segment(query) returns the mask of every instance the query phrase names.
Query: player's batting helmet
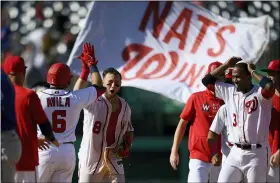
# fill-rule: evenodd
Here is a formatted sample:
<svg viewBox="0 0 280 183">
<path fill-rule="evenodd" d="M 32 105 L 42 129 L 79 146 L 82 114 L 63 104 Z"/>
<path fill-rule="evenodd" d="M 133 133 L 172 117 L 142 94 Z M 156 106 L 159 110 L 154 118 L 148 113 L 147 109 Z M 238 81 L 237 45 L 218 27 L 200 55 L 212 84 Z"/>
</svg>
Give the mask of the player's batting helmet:
<svg viewBox="0 0 280 183">
<path fill-rule="evenodd" d="M 209 64 L 208 69 L 208 73 L 209 73 L 215 69 L 222 65 L 222 63 L 217 61 L 214 61 L 216 62 L 211 62 L 213 63 Z"/>
<path fill-rule="evenodd" d="M 61 63 L 55 63 L 57 64 L 53 64 L 48 71 L 47 78 L 47 82 L 51 85 L 58 87 L 66 87 L 70 84 L 71 74 L 69 66 L 65 64 Z"/>
</svg>

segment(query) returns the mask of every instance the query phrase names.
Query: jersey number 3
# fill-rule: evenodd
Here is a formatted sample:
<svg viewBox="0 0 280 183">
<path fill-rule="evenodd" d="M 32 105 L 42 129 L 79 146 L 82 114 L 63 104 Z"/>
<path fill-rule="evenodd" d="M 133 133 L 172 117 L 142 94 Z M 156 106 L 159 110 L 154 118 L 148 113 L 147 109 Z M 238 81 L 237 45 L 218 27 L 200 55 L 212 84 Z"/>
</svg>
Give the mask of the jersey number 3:
<svg viewBox="0 0 280 183">
<path fill-rule="evenodd" d="M 54 112 L 53 110 L 52 117 L 52 126 L 53 132 L 58 133 L 63 133 L 66 129 L 66 123 L 65 119 L 61 118 L 57 118 L 60 117 L 66 117 L 66 110 L 55 110 Z"/>
<path fill-rule="evenodd" d="M 234 121 L 233 126 L 236 127 L 237 125 L 237 121 L 236 117 L 237 117 L 235 113 L 233 113 Z"/>
</svg>

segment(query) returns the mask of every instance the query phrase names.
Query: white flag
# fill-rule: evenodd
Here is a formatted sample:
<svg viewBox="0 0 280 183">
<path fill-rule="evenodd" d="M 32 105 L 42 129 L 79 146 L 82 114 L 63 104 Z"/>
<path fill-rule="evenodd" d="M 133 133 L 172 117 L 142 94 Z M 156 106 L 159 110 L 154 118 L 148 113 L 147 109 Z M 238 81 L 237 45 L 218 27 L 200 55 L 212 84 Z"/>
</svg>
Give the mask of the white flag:
<svg viewBox="0 0 280 183">
<path fill-rule="evenodd" d="M 268 16 L 264 16 L 256 18 L 241 18 L 231 21 L 223 18 L 207 10 L 189 2 L 104 2 L 97 2 L 93 3 L 86 18 L 86 21 L 78 36 L 68 62 L 71 69 L 75 74 L 80 74 L 81 68 L 80 61 L 76 58 L 82 53 L 82 43 L 89 42 L 95 46 L 96 57 L 99 61 L 98 66 L 101 71 L 109 67 L 113 67 L 119 70 L 122 75 L 122 86 L 131 86 L 151 91 L 182 102 L 186 102 L 191 93 L 205 89 L 201 82 L 202 77 L 206 74 L 208 65 L 214 61 L 225 62 L 230 56 L 237 56 L 256 63 L 262 54 L 268 43 L 269 39 L 269 33 Z"/>
</svg>

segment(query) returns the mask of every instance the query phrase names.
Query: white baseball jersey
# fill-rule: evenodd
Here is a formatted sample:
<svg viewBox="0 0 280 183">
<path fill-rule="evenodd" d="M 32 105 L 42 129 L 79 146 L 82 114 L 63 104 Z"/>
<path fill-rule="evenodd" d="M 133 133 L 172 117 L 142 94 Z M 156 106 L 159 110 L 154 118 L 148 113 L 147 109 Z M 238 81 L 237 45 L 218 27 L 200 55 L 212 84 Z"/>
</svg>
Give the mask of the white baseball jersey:
<svg viewBox="0 0 280 183">
<path fill-rule="evenodd" d="M 54 89 L 49 89 L 42 91 L 38 93 L 42 106 L 50 122 L 51 122 L 54 134 L 59 143 L 72 142 L 76 141 L 75 131 L 79 118 L 81 110 L 87 106 L 94 103 L 97 97 L 97 92 L 95 87 L 90 87 L 75 91 L 70 91 Z M 40 130 L 38 130 L 38 135 L 42 135 Z"/>
<path fill-rule="evenodd" d="M 227 116 L 228 118 L 227 111 L 227 106 L 226 104 L 222 106 L 221 106 L 216 114 L 216 115 L 210 127 L 210 131 L 214 132 L 217 134 L 222 134 L 221 139 L 222 139 L 221 148 L 222 154 L 223 154 L 227 156 L 229 154 L 230 150 L 231 147 L 228 144 L 228 137 L 231 133 L 231 129 L 229 127 L 228 121 Z M 230 140 L 230 137 L 229 138 Z"/>
<path fill-rule="evenodd" d="M 83 171 L 85 171 L 89 174 L 95 174 L 100 172 L 104 158 L 103 154 L 106 147 L 107 149 L 108 147 L 106 139 L 107 131 L 112 110 L 112 105 L 106 98 L 103 93 L 103 95 L 97 99 L 94 105 L 90 105 L 84 109 L 84 117 L 83 136 L 80 149 L 78 154 L 79 160 L 79 166 L 83 168 Z M 128 131 L 134 131 L 131 122 L 131 110 L 129 106 L 125 100 L 119 97 L 121 105 L 121 109 L 118 117 L 116 126 L 114 128 L 114 132 L 115 142 L 109 147 L 115 147 L 121 143 L 124 134 Z M 123 166 L 120 159 L 116 158 L 116 157 L 112 152 L 108 156 L 110 169 L 114 171 L 109 173 L 118 174 L 124 174 Z"/>
<path fill-rule="evenodd" d="M 262 92 L 262 88 L 258 86 L 254 86 L 249 92 L 244 94 L 237 91 L 235 86 L 230 84 L 219 82 L 215 82 L 215 95 L 219 98 L 223 99 L 228 106 L 227 109 L 228 118 L 229 126 L 232 130 L 232 139 L 233 143 L 250 144 L 268 143 L 268 137 L 271 114 L 272 103 L 271 99 L 264 98 Z"/>
</svg>

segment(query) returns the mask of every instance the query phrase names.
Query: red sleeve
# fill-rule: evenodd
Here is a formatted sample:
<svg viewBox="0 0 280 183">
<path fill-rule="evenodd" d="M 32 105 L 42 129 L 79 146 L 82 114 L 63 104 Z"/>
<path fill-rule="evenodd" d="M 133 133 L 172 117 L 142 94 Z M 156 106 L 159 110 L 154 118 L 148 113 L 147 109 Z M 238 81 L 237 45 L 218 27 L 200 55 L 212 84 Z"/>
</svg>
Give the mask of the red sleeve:
<svg viewBox="0 0 280 183">
<path fill-rule="evenodd" d="M 32 91 L 30 95 L 29 96 L 29 102 L 31 113 L 32 120 L 37 124 L 42 124 L 46 122 L 47 121 L 48 121 L 47 117 L 44 111 L 40 102 L 40 100 L 35 92 Z"/>
<path fill-rule="evenodd" d="M 180 118 L 184 119 L 185 121 L 189 121 L 194 118 L 195 111 L 194 102 L 195 104 L 194 100 L 195 96 L 192 94 L 188 100 L 180 116 Z"/>
<path fill-rule="evenodd" d="M 276 112 L 278 111 L 274 108 L 272 108 L 272 113 L 270 126 L 270 130 L 273 135 L 271 136 L 273 136 L 273 140 L 271 146 L 272 153 L 275 153 L 280 147 L 280 140 L 279 142 L 280 138 L 279 139 L 280 131 L 280 121 L 278 120 L 280 115 L 280 112 Z"/>
<path fill-rule="evenodd" d="M 274 90 L 271 92 L 266 91 L 265 89 L 261 89 L 261 93 L 264 98 L 266 99 L 270 99 L 272 96 L 273 98 L 273 96 L 275 92 Z"/>
<path fill-rule="evenodd" d="M 273 143 L 271 149 L 272 149 L 272 153 L 275 153 L 279 148 L 280 150 L 280 143 L 279 138 L 280 132 L 279 134 L 279 129 L 274 131 L 274 136 Z"/>
</svg>

